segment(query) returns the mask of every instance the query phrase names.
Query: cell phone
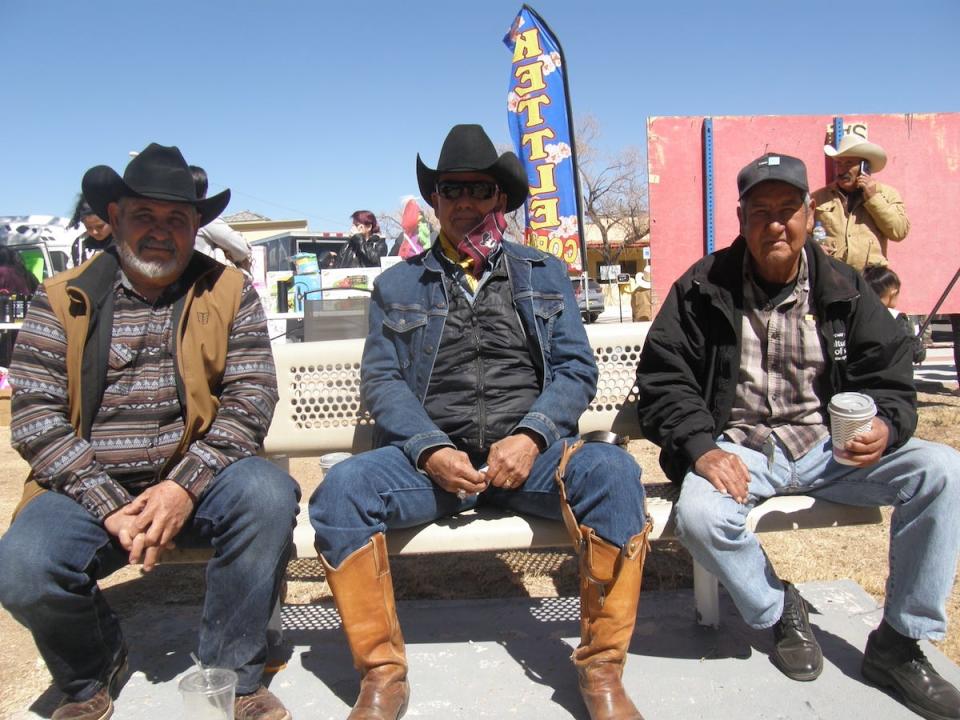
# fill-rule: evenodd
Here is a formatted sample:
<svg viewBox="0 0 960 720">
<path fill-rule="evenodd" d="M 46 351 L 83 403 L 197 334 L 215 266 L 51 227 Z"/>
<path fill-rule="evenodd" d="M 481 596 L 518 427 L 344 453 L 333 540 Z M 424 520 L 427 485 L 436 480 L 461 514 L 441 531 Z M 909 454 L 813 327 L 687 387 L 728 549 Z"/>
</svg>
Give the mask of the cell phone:
<svg viewBox="0 0 960 720">
<path fill-rule="evenodd" d="M 866 160 L 862 160 L 860 163 L 860 174 L 865 175 L 870 175 L 870 163 Z"/>
</svg>

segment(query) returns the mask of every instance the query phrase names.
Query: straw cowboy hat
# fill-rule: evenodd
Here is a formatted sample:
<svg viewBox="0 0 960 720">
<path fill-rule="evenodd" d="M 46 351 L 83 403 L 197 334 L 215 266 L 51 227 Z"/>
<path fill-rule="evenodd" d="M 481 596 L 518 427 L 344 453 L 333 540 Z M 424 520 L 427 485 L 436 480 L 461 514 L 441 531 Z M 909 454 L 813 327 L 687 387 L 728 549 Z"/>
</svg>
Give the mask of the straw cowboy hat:
<svg viewBox="0 0 960 720">
<path fill-rule="evenodd" d="M 830 145 L 824 145 L 824 153 L 830 158 L 851 157 L 867 160 L 870 164 L 870 172 L 878 172 L 885 167 L 887 160 L 886 154 L 882 147 L 854 134 L 846 134 L 841 138 L 840 145 L 836 148 Z"/>
<path fill-rule="evenodd" d="M 649 262 L 641 273 L 637 273 L 635 277 L 635 282 L 638 288 L 648 289 L 652 287 L 651 266 Z"/>
<path fill-rule="evenodd" d="M 86 172 L 82 181 L 83 196 L 96 214 L 106 222 L 110 222 L 107 210 L 110 203 L 115 202 L 124 197 L 136 197 L 169 202 L 186 203 L 194 206 L 200 214 L 200 226 L 207 224 L 221 214 L 229 202 L 231 193 L 229 189 L 208 198 L 198 198 L 194 181 L 188 165 L 177 147 L 152 143 L 128 163 L 122 178 L 111 168 L 105 165 L 95 166 Z"/>
<path fill-rule="evenodd" d="M 506 212 L 513 211 L 522 205 L 528 195 L 529 189 L 526 171 L 516 155 L 509 151 L 498 156 L 495 147 L 481 126 L 476 124 L 459 124 L 451 129 L 443 143 L 436 169 L 428 168 L 417 154 L 417 180 L 422 197 L 432 206 L 432 195 L 435 191 L 437 180 L 441 174 L 456 172 L 480 172 L 492 176 L 507 197 Z"/>
</svg>

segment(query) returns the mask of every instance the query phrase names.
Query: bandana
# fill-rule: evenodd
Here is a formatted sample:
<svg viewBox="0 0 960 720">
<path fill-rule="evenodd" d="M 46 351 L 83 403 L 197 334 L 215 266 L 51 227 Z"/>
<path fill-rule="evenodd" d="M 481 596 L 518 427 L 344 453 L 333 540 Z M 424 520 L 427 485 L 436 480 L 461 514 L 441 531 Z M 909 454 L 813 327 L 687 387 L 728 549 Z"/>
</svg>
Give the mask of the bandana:
<svg viewBox="0 0 960 720">
<path fill-rule="evenodd" d="M 455 246 L 445 233 L 440 234 L 441 247 L 445 255 L 464 270 L 465 278 L 471 289 L 475 290 L 480 279 L 488 267 L 489 259 L 501 245 L 506 227 L 506 221 L 502 212 L 497 211 L 488 214 L 480 223 L 463 236 Z"/>
</svg>

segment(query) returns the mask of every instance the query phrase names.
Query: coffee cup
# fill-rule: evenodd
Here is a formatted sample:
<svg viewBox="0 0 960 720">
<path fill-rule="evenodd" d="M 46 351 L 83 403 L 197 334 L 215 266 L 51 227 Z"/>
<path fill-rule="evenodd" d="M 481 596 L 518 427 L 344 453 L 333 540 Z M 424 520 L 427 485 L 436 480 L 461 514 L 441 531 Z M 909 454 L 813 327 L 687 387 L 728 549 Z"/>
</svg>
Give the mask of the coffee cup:
<svg viewBox="0 0 960 720">
<path fill-rule="evenodd" d="M 181 679 L 178 686 L 182 696 L 185 712 L 184 716 L 193 720 L 234 720 L 234 706 L 237 676 L 232 669 L 210 667 L 191 671 Z"/>
<path fill-rule="evenodd" d="M 851 392 L 843 392 L 833 396 L 828 405 L 828 412 L 830 419 L 834 458 L 838 463 L 855 466 L 859 463 L 843 455 L 845 444 L 858 435 L 868 432 L 871 428 L 872 420 L 876 414 L 876 404 L 870 396 L 861 393 Z"/>
</svg>

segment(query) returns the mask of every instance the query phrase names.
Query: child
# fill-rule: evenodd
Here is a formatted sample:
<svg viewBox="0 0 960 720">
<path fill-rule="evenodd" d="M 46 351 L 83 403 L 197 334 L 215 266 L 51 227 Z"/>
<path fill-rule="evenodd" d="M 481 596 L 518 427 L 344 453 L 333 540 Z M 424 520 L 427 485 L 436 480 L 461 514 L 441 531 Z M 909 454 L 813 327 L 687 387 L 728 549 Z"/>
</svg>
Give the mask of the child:
<svg viewBox="0 0 960 720">
<path fill-rule="evenodd" d="M 863 272 L 864 278 L 897 321 L 904 335 L 910 338 L 913 350 L 913 362 L 917 364 L 922 363 L 926 355 L 926 351 L 921 338 L 917 336 L 911 321 L 907 315 L 896 310 L 901 285 L 900 280 L 896 273 L 888 267 L 882 266 L 868 266 Z"/>
</svg>

